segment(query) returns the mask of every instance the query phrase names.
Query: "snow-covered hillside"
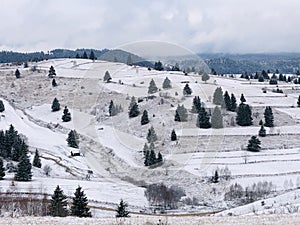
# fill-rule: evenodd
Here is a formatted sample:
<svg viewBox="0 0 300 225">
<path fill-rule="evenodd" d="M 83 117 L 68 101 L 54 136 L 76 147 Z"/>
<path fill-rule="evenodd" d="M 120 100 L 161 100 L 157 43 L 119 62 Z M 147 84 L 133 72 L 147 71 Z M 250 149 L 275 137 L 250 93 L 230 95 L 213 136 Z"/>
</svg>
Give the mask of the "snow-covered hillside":
<svg viewBox="0 0 300 225">
<path fill-rule="evenodd" d="M 206 83 L 201 80 L 201 76 L 193 73 L 185 75 L 181 72 L 156 71 L 145 68 L 110 62 L 79 59 L 56 59 L 37 63 L 37 72 L 19 67 L 21 78 L 17 80 L 13 75 L 14 67 L 0 69 L 0 80 L 1 94 L 6 110 L 1 114 L 0 129 L 7 129 L 12 123 L 18 132 L 27 136 L 32 158 L 36 148 L 40 151 L 43 165 L 50 165 L 52 169 L 50 177 L 45 176 L 42 169 L 34 169 L 33 181 L 28 183 L 17 183 L 18 190 L 42 190 L 51 194 L 56 185 L 60 185 L 68 195 L 72 195 L 77 186 L 81 185 L 86 192 L 88 198 L 101 202 L 116 203 L 123 197 L 135 210 L 149 206 L 143 192 L 146 184 L 162 182 L 169 186 L 177 185 L 185 189 L 187 196 L 197 198 L 204 204 L 194 210 L 211 211 L 226 209 L 230 207 L 223 202 L 224 194 L 231 184 L 238 183 L 245 187 L 261 181 L 273 182 L 275 196 L 277 192 L 283 193 L 300 187 L 300 131 L 299 118 L 300 108 L 295 107 L 300 92 L 299 85 L 283 83 L 279 83 L 278 87 L 284 89 L 285 93 L 281 94 L 272 92 L 273 86 L 267 83 L 249 82 L 244 79 L 214 76 Z M 247 103 L 253 107 L 253 125 L 249 127 L 240 127 L 229 122 L 235 119 L 236 113 L 223 111 L 225 129 L 199 129 L 196 125 L 197 114 L 189 113 L 187 122 L 174 122 L 174 116 L 177 105 L 182 104 L 190 111 L 194 96 L 199 96 L 206 108 L 211 109 L 215 106 L 212 102 L 213 93 L 218 86 L 230 93 L 234 93 L 239 103 L 239 96 L 243 93 L 247 99 Z M 275 128 L 266 128 L 268 136 L 261 139 L 262 149 L 258 154 L 244 150 L 251 135 L 257 135 L 260 127 L 257 122 L 262 118 L 265 106 L 272 106 L 275 119 Z M 150 169 L 144 166 L 143 149 L 149 127 L 153 126 L 158 136 L 158 140 L 155 144 L 155 152 L 161 152 L 165 160 L 161 167 Z M 131 96 L 135 96 L 139 101 L 139 109 L 148 111 L 150 123 L 142 126 L 140 116 L 128 119 L 128 108 Z M 80 151 L 83 156 L 71 157 L 70 153 L 73 149 L 67 146 L 66 138 L 70 129 L 75 129 L 80 135 Z M 63 110 L 51 113 L 51 103 L 56 96 L 62 107 L 69 106 L 73 121 L 65 123 L 61 120 Z M 215 170 L 221 170 L 227 167 L 231 174 L 231 178 L 212 185 L 209 180 Z M 108 117 L 108 106 L 111 100 L 123 108 L 123 112 L 112 117 Z M 152 99 L 148 98 L 148 86 L 152 78 L 159 89 Z M 48 72 L 50 65 L 55 67 L 57 87 L 52 87 Z M 1 184 L 2 191 L 9 189 L 13 175 L 9 174 Z M 172 89 L 162 89 L 162 83 L 167 76 L 172 83 Z M 191 88 L 192 96 L 184 96 L 182 91 L 187 82 Z M 170 137 L 173 128 L 179 137 L 178 142 L 171 142 Z M 103 78 L 106 71 L 110 73 L 113 82 L 104 82 Z M 91 180 L 85 180 L 88 170 L 94 171 Z M 249 214 L 249 208 L 240 210 L 241 214 Z M 279 197 L 274 201 L 283 202 L 283 198 Z M 273 203 L 271 209 L 281 207 Z M 262 88 L 266 88 L 268 93 L 263 93 Z"/>
</svg>

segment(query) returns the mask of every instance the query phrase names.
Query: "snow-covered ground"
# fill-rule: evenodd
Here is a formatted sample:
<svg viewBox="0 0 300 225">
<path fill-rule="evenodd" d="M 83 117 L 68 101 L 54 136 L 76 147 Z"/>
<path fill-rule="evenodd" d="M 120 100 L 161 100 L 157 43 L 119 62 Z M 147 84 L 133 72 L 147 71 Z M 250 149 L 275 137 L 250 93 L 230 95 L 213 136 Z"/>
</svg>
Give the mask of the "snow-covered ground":
<svg viewBox="0 0 300 225">
<path fill-rule="evenodd" d="M 196 196 L 207 201 L 205 193 L 201 191 L 203 178 L 212 175 L 216 169 L 229 168 L 233 177 L 225 186 L 237 182 L 244 187 L 260 181 L 270 181 L 281 191 L 297 187 L 297 181 L 300 176 L 299 109 L 295 107 L 299 93 L 298 85 L 282 83 L 278 85 L 286 93 L 282 94 L 270 92 L 275 87 L 267 83 L 249 82 L 243 79 L 212 76 L 206 85 L 196 73 L 186 76 L 181 72 L 156 71 L 145 68 L 129 66 L 119 63 L 78 59 L 56 59 L 37 63 L 38 72 L 33 73 L 27 69 L 19 68 L 22 75 L 17 81 L 13 75 L 13 68 L 0 69 L 0 85 L 6 110 L 1 114 L 0 129 L 7 129 L 11 123 L 17 130 L 27 136 L 31 153 L 37 148 L 41 153 L 43 165 L 49 164 L 53 169 L 50 177 L 46 177 L 42 170 L 34 169 L 33 181 L 29 183 L 18 183 L 17 187 L 21 189 L 42 189 L 50 194 L 58 183 L 70 196 L 78 185 L 82 185 L 89 198 L 104 202 L 117 203 L 121 197 L 130 204 L 140 207 L 147 205 L 144 195 L 144 188 L 137 186 L 138 181 L 149 182 L 165 182 L 170 185 L 174 184 L 185 188 L 190 196 Z M 174 114 L 177 104 L 184 104 L 185 108 L 191 109 L 193 96 L 199 96 L 206 107 L 213 108 L 212 97 L 217 86 L 234 94 L 239 102 L 239 96 L 243 93 L 257 115 L 254 120 L 254 125 L 249 127 L 232 126 L 228 123 L 224 129 L 200 129 L 196 127 L 196 114 L 189 114 L 189 121 L 185 123 L 174 122 Z M 143 157 L 141 152 L 146 141 L 146 136 L 149 126 L 153 124 L 159 140 L 155 143 L 156 150 L 162 152 L 166 161 L 162 168 L 148 169 L 143 166 Z M 244 151 L 248 139 L 253 135 L 257 135 L 259 129 L 258 120 L 262 119 L 265 106 L 271 106 L 275 114 L 275 129 L 266 128 L 268 137 L 261 138 L 263 149 L 258 154 Z M 147 108 L 151 124 L 140 126 L 140 117 L 128 119 L 127 110 L 131 96 L 147 98 L 150 79 L 155 80 L 157 86 L 161 91 L 154 94 L 156 99 L 144 99 L 139 105 L 141 111 Z M 67 132 L 74 128 L 81 136 L 80 151 L 85 155 L 80 157 L 70 157 L 71 148 L 66 144 Z M 63 107 L 67 105 L 72 115 L 72 121 L 68 123 L 61 122 L 62 110 L 51 113 L 51 103 L 56 96 Z M 108 104 L 111 100 L 122 105 L 124 111 L 113 118 L 108 117 Z M 59 85 L 55 88 L 51 87 L 51 80 L 47 76 L 47 71 L 52 64 L 55 68 Z M 183 96 L 182 90 L 187 82 L 193 91 L 191 98 Z M 162 84 L 166 76 L 172 81 L 172 89 L 162 90 Z M 176 143 L 170 141 L 171 129 L 175 129 L 179 139 Z M 103 81 L 104 71 L 109 71 L 113 82 L 107 83 Z M 2 183 L 2 190 L 9 188 L 10 181 L 7 177 Z M 88 170 L 94 171 L 91 181 L 84 180 Z M 226 120 L 234 118 L 236 114 L 226 114 Z M 177 182 L 181 180 L 188 180 L 192 185 Z M 284 185 L 286 180 L 293 183 L 293 187 Z M 220 185 L 218 188 L 221 192 L 227 188 Z M 264 87 L 268 89 L 267 93 L 261 92 Z M 177 176 L 167 176 L 168 172 Z M 164 99 L 161 95 L 167 95 Z"/>
</svg>

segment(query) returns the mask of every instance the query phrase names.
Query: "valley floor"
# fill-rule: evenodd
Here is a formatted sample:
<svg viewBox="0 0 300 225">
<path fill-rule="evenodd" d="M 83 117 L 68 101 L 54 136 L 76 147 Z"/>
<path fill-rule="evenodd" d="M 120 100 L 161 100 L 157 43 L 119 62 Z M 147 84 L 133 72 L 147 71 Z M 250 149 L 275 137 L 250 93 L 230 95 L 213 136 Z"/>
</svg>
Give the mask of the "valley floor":
<svg viewBox="0 0 300 225">
<path fill-rule="evenodd" d="M 80 218 L 68 217 L 64 218 L 50 217 L 32 217 L 6 218 L 0 218 L 0 224 L 5 225 L 12 225 L 10 224 L 19 225 L 34 225 L 38 224 L 49 225 L 67 225 L 71 224 L 82 225 L 96 224 L 107 225 L 117 225 L 121 224 L 128 225 L 141 225 L 139 224 L 148 225 L 165 225 L 169 224 L 174 225 L 182 225 L 186 224 L 191 225 L 212 224 L 225 225 L 237 225 L 241 224 L 254 225 L 258 225 L 262 224 L 267 225 L 281 225 L 283 224 L 296 225 L 300 224 L 300 214 L 298 213 L 296 214 L 286 214 L 251 216 L 229 216 L 221 217 L 217 216 L 211 217 L 166 217 L 152 216 L 132 217 L 124 219 L 110 218 Z"/>
</svg>

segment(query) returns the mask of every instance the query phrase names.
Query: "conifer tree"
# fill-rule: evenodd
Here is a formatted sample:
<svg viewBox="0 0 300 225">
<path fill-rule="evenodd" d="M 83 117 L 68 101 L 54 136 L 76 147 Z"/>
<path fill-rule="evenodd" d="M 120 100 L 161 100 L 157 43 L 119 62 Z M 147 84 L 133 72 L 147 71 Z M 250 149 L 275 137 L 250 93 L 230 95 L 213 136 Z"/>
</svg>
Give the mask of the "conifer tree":
<svg viewBox="0 0 300 225">
<path fill-rule="evenodd" d="M 266 107 L 264 114 L 265 122 L 264 126 L 265 125 L 267 127 L 274 127 L 274 118 L 273 114 L 272 109 L 270 106 Z"/>
<path fill-rule="evenodd" d="M 64 194 L 62 189 L 61 189 L 58 184 L 53 194 L 51 197 L 51 205 L 50 210 L 51 216 L 58 217 L 64 217 L 68 215 L 67 206 L 67 196 Z"/>
<path fill-rule="evenodd" d="M 154 65 L 154 69 L 160 71 L 164 70 L 162 63 L 159 61 L 157 62 L 155 62 Z"/>
<path fill-rule="evenodd" d="M 106 71 L 104 76 L 103 79 L 105 82 L 109 83 L 110 82 L 112 78 L 109 72 L 110 71 Z"/>
<path fill-rule="evenodd" d="M 75 57 L 76 59 L 80 58 L 79 54 L 77 52 Z"/>
<path fill-rule="evenodd" d="M 75 130 L 71 130 L 68 134 L 67 142 L 69 147 L 75 148 L 79 148 L 79 138 L 77 132 Z"/>
<path fill-rule="evenodd" d="M 91 217 L 91 211 L 90 213 L 88 206 L 87 208 L 88 202 L 88 200 L 84 192 L 84 191 L 80 190 L 82 189 L 79 185 L 74 194 L 74 195 L 71 208 L 71 214 L 72 216 L 83 217 Z"/>
<path fill-rule="evenodd" d="M 150 150 L 149 161 L 149 165 L 153 165 L 156 164 L 157 160 L 156 155 L 154 149 L 152 149 Z"/>
<path fill-rule="evenodd" d="M 36 149 L 32 165 L 33 165 L 34 167 L 41 168 L 42 165 L 41 162 L 39 155 L 38 150 Z"/>
<path fill-rule="evenodd" d="M 197 118 L 197 127 L 207 129 L 207 128 L 211 128 L 210 118 L 204 107 L 201 107 L 200 111 Z"/>
<path fill-rule="evenodd" d="M 237 114 L 236 121 L 238 125 L 243 126 L 248 126 L 252 125 L 252 114 L 250 106 L 247 104 L 241 103 L 238 108 L 237 110 Z"/>
<path fill-rule="evenodd" d="M 220 108 L 217 106 L 216 106 L 213 111 L 211 119 L 211 127 L 214 128 L 223 128 L 223 118 Z"/>
<path fill-rule="evenodd" d="M 188 84 L 186 84 L 183 90 L 183 95 L 188 96 L 192 94 L 192 91 Z"/>
<path fill-rule="evenodd" d="M 150 164 L 150 150 L 147 150 L 145 153 L 144 165 L 147 166 L 151 165 Z"/>
<path fill-rule="evenodd" d="M 129 217 L 129 212 L 127 210 L 128 204 L 121 199 L 119 205 L 117 206 L 116 213 L 116 217 Z"/>
<path fill-rule="evenodd" d="M 231 111 L 231 99 L 228 93 L 228 91 L 225 91 L 224 95 L 223 98 L 224 96 L 224 101 L 226 109 L 227 110 Z"/>
<path fill-rule="evenodd" d="M 222 105 L 223 101 L 224 101 L 223 96 L 223 92 L 221 87 L 217 87 L 213 95 L 213 103 L 217 105 Z"/>
<path fill-rule="evenodd" d="M 111 100 L 109 106 L 109 114 L 110 116 L 114 116 L 117 115 L 117 110 L 114 104 L 113 100 Z"/>
<path fill-rule="evenodd" d="M 163 158 L 161 153 L 159 152 L 157 156 L 157 163 L 163 162 Z"/>
<path fill-rule="evenodd" d="M 85 50 L 82 56 L 83 59 L 88 59 L 87 52 L 86 54 Z"/>
<path fill-rule="evenodd" d="M 193 113 L 199 113 L 201 108 L 201 101 L 199 97 L 200 96 L 195 96 L 193 100 L 193 103 L 191 111 Z"/>
<path fill-rule="evenodd" d="M 127 58 L 127 63 L 126 61 L 127 65 L 131 66 L 133 62 L 132 63 L 132 58 L 130 54 L 129 54 Z"/>
<path fill-rule="evenodd" d="M 94 60 L 96 59 L 95 55 L 92 49 L 89 56 L 89 59 Z"/>
<path fill-rule="evenodd" d="M 202 82 L 203 80 L 206 84 L 207 82 L 210 78 L 210 76 L 205 72 L 204 72 L 201 79 L 202 79 Z"/>
<path fill-rule="evenodd" d="M 17 69 L 16 68 L 15 74 L 16 78 L 20 78 L 20 74 L 21 75 L 19 70 Z"/>
<path fill-rule="evenodd" d="M 151 126 L 149 130 L 148 128 L 147 139 L 147 140 L 149 143 L 157 141 L 157 136 L 153 126 Z"/>
<path fill-rule="evenodd" d="M 3 179 L 5 175 L 5 169 L 3 165 L 3 161 L 1 157 L 0 160 L 0 180 L 4 180 Z"/>
<path fill-rule="evenodd" d="M 144 125 L 149 123 L 148 113 L 147 110 L 144 110 L 141 118 L 141 125 Z"/>
<path fill-rule="evenodd" d="M 167 89 L 172 88 L 171 81 L 167 78 L 169 77 L 166 77 L 163 82 L 162 87 L 163 89 Z"/>
<path fill-rule="evenodd" d="M 216 170 L 212 178 L 212 182 L 214 183 L 218 183 L 219 182 L 219 178 L 218 171 Z"/>
<path fill-rule="evenodd" d="M 256 136 L 252 136 L 250 140 L 248 141 L 247 150 L 250 151 L 256 152 L 260 151 L 261 147 L 260 146 L 261 142 L 260 141 Z"/>
<path fill-rule="evenodd" d="M 30 181 L 32 177 L 31 166 L 31 162 L 30 164 L 29 158 L 27 154 L 22 154 L 22 156 L 20 158 L 17 168 L 17 172 L 15 174 L 15 180 L 20 181 Z"/>
<path fill-rule="evenodd" d="M 0 113 L 4 112 L 5 111 L 5 107 L 3 102 L 4 101 L 0 100 Z"/>
<path fill-rule="evenodd" d="M 265 137 L 266 135 L 266 129 L 265 129 L 263 124 L 262 124 L 258 134 L 260 137 Z"/>
<path fill-rule="evenodd" d="M 52 107 L 51 105 L 52 112 L 59 111 L 60 109 L 60 104 L 58 100 L 56 99 L 58 98 L 54 98 L 53 102 L 52 103 Z"/>
<path fill-rule="evenodd" d="M 300 107 L 300 95 L 299 95 L 297 103 L 297 106 Z M 0 110 L 0 112 L 1 112 L 1 111 Z"/>
<path fill-rule="evenodd" d="M 56 74 L 55 70 L 53 66 L 50 66 L 49 73 L 48 72 L 48 77 L 52 78 L 56 76 Z"/>
<path fill-rule="evenodd" d="M 152 79 L 151 79 L 148 89 L 148 94 L 152 94 L 157 92 L 158 90 L 158 89 L 154 80 Z"/>
<path fill-rule="evenodd" d="M 71 115 L 66 105 L 65 108 L 66 109 L 64 109 L 62 118 L 63 122 L 67 122 L 71 121 Z"/>
<path fill-rule="evenodd" d="M 58 86 L 54 77 L 52 80 L 52 86 L 54 87 Z"/>
<path fill-rule="evenodd" d="M 236 99 L 233 93 L 232 92 L 231 97 L 230 101 L 231 99 L 230 107 L 230 111 L 235 112 L 237 107 Z"/>
<path fill-rule="evenodd" d="M 138 116 L 140 112 L 139 111 L 138 105 L 136 101 L 134 95 L 131 99 L 130 105 L 129 106 L 129 110 L 128 115 L 129 113 L 129 118 L 132 118 Z"/>
<path fill-rule="evenodd" d="M 174 120 L 180 122 L 186 122 L 188 119 L 188 114 L 187 109 L 183 106 L 185 105 L 178 105 L 176 110 L 175 112 L 175 116 Z"/>
<path fill-rule="evenodd" d="M 175 130 L 173 129 L 171 133 L 171 141 L 176 141 L 177 140 L 177 136 Z"/>
<path fill-rule="evenodd" d="M 247 102 L 246 101 L 245 96 L 244 98 L 244 94 L 241 94 L 240 101 L 243 103 Z"/>
</svg>

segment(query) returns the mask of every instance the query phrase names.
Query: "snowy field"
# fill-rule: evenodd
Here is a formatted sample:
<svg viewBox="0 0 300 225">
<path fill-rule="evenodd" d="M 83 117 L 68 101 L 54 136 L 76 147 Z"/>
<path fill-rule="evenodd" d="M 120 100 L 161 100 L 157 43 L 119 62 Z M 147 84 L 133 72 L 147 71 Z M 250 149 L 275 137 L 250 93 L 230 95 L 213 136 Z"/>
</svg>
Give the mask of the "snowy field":
<svg viewBox="0 0 300 225">
<path fill-rule="evenodd" d="M 43 165 L 49 164 L 52 168 L 51 177 L 46 177 L 41 169 L 34 169 L 33 181 L 29 183 L 17 183 L 19 190 L 41 190 L 51 194 L 56 185 L 60 185 L 68 195 L 72 195 L 77 186 L 82 185 L 89 199 L 115 204 L 122 198 L 131 205 L 140 208 L 148 205 L 144 194 L 144 189 L 137 184 L 164 182 L 169 185 L 175 184 L 185 188 L 189 198 L 194 196 L 216 205 L 219 210 L 227 208 L 222 201 L 224 192 L 230 184 L 237 182 L 244 187 L 260 181 L 271 181 L 279 192 L 291 192 L 300 186 L 300 139 L 299 108 L 295 107 L 300 91 L 298 85 L 282 83 L 278 85 L 286 93 L 280 94 L 270 91 L 275 87 L 266 83 L 251 83 L 243 79 L 212 76 L 206 85 L 201 79 L 201 75 L 193 74 L 185 75 L 181 72 L 156 71 L 145 68 L 129 66 L 119 63 L 78 59 L 56 59 L 37 63 L 38 73 L 19 67 L 22 75 L 17 81 L 12 74 L 16 67 L 0 69 L 0 80 L 1 94 L 6 110 L 1 114 L 0 129 L 7 129 L 12 123 L 19 132 L 27 136 L 31 154 L 38 148 L 41 155 Z M 242 92 L 257 115 L 254 119 L 254 125 L 247 127 L 232 126 L 227 124 L 225 128 L 217 130 L 213 129 L 204 130 L 196 127 L 196 114 L 189 114 L 189 121 L 185 123 L 174 122 L 174 114 L 177 104 L 183 104 L 189 110 L 191 109 L 193 96 L 199 96 L 207 108 L 213 108 L 212 97 L 217 86 L 221 86 L 224 91 L 235 94 L 238 102 Z M 275 115 L 275 129 L 266 128 L 268 137 L 261 139 L 263 149 L 258 153 L 252 153 L 244 150 L 250 137 L 257 134 L 259 129 L 258 121 L 262 118 L 265 106 L 271 106 Z M 158 136 L 158 140 L 155 144 L 156 150 L 162 152 L 166 161 L 162 167 L 150 169 L 143 166 L 143 157 L 141 152 L 145 143 L 148 130 L 152 124 Z M 227 167 L 231 172 L 231 180 L 215 186 L 219 196 L 206 196 L 206 191 L 211 191 L 211 187 L 202 181 L 218 170 Z M 151 124 L 140 126 L 140 117 L 128 119 L 127 111 L 131 96 L 145 98 L 139 103 L 140 111 L 147 109 Z M 70 153 L 73 149 L 67 146 L 66 140 L 69 129 L 75 129 L 81 136 L 80 151 L 84 157 L 70 157 Z M 68 123 L 61 122 L 62 110 L 51 113 L 51 104 L 55 96 L 58 98 L 62 108 L 67 105 L 72 115 L 72 121 Z M 125 110 L 116 116 L 108 118 L 108 105 L 111 99 Z M 146 100 L 149 83 L 151 79 L 155 80 L 157 86 L 161 91 L 154 94 L 157 98 Z M 51 64 L 55 68 L 57 75 L 56 79 L 59 85 L 53 88 L 47 74 Z M 191 218 L 191 224 L 201 224 L 202 220 L 211 223 L 218 221 L 218 217 L 207 217 L 197 220 Z M 1 190 L 6 191 L 10 186 L 12 174 L 1 181 Z M 166 76 L 172 81 L 172 89 L 162 90 L 162 84 Z M 191 97 L 184 97 L 182 90 L 188 82 L 193 92 Z M 175 129 L 179 139 L 176 143 L 170 141 L 171 129 Z M 112 82 L 106 84 L 103 80 L 105 71 L 109 71 L 112 77 Z M 275 221 L 276 216 L 263 216 L 259 218 L 268 225 L 267 220 Z M 88 171 L 93 169 L 94 173 L 90 181 L 84 180 Z M 102 220 L 103 224 L 117 224 L 116 220 Z M 230 113 L 226 113 L 226 122 L 236 115 Z M 249 214 L 251 207 L 247 209 L 236 214 Z M 235 224 L 229 216 L 227 224 Z M 273 209 L 282 207 L 273 203 Z M 268 89 L 267 93 L 261 92 L 264 87 Z M 174 218 L 174 224 L 182 224 Z M 248 218 L 238 217 L 245 222 Z M 288 218 L 282 215 L 282 221 Z M 66 224 L 72 219 L 66 218 Z M 151 218 L 149 223 L 156 223 Z M 142 224 L 148 221 L 144 221 L 136 223 Z M 159 95 L 166 95 L 165 99 Z M 280 198 L 278 202 L 285 202 Z M 51 222 L 55 225 L 55 218 Z"/>
</svg>

